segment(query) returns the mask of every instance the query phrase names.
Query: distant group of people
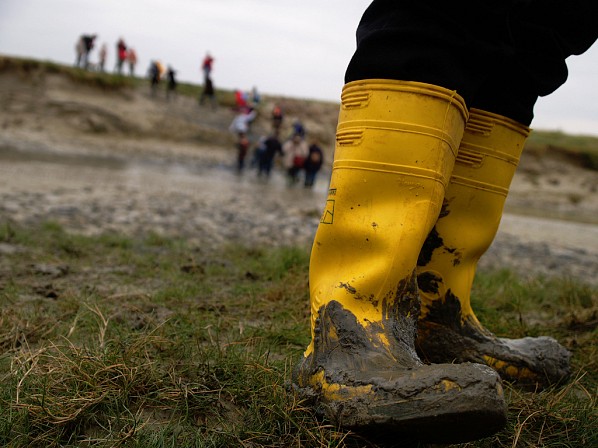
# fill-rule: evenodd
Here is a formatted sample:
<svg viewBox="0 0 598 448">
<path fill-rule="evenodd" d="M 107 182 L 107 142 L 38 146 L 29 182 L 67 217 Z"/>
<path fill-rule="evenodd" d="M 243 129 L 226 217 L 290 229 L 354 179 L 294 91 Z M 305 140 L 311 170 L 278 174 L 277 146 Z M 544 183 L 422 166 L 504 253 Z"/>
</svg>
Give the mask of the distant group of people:
<svg viewBox="0 0 598 448">
<path fill-rule="evenodd" d="M 75 66 L 87 70 L 96 70 L 101 72 L 105 72 L 105 66 L 108 54 L 107 44 L 103 43 L 98 54 L 98 63 L 94 64 L 90 62 L 90 55 L 95 46 L 95 42 L 97 38 L 97 34 L 85 34 L 80 36 L 75 47 L 76 53 L 76 57 Z M 176 94 L 177 83 L 176 76 L 176 71 L 169 65 L 166 69 L 160 61 L 156 60 L 151 60 L 147 75 L 150 81 L 150 88 L 153 97 L 155 95 L 161 80 L 166 78 L 166 97 L 169 99 Z M 123 38 L 119 38 L 117 42 L 115 51 L 116 57 L 114 72 L 115 74 L 122 75 L 127 65 L 130 77 L 135 76 L 135 70 L 138 60 L 137 54 L 134 48 L 128 47 Z"/>
<path fill-rule="evenodd" d="M 177 71 L 170 65 L 166 66 L 158 59 L 150 61 L 147 75 L 150 82 L 151 95 L 155 96 L 162 81 L 165 80 L 166 84 L 166 100 L 176 97 L 178 84 L 177 77 Z M 199 99 L 200 104 L 204 105 L 205 99 L 209 100 L 213 108 L 216 108 L 217 103 L 215 95 L 215 91 L 211 77 L 212 65 L 214 60 L 208 52 L 202 63 L 202 69 L 204 81 L 204 87 Z"/>
<path fill-rule="evenodd" d="M 98 63 L 92 63 L 90 56 L 96 45 L 97 34 L 83 34 L 78 39 L 75 47 L 76 55 L 75 66 L 87 70 L 105 72 L 106 62 L 108 55 L 108 49 L 106 43 L 102 44 L 98 53 Z M 166 98 L 169 99 L 175 96 L 178 84 L 176 70 L 169 65 L 165 67 L 158 59 L 150 61 L 147 73 L 150 84 L 151 96 L 155 96 L 162 80 L 166 79 Z M 119 38 L 115 48 L 116 60 L 114 70 L 115 74 L 122 75 L 127 65 L 131 77 L 135 76 L 135 70 L 138 60 L 137 54 L 134 48 L 128 47 L 123 38 Z M 214 109 L 217 105 L 214 86 L 211 75 L 214 59 L 208 52 L 202 63 L 202 69 L 204 81 L 203 90 L 198 100 L 202 106 L 207 99 Z"/>
<path fill-rule="evenodd" d="M 292 131 L 286 139 L 281 138 L 284 115 L 281 105 L 275 104 L 271 112 L 271 131 L 254 142 L 250 137 L 251 126 L 258 116 L 258 112 L 262 99 L 256 86 L 247 92 L 236 88 L 234 92 L 236 114 L 229 127 L 229 131 L 236 136 L 236 168 L 239 173 L 246 169 L 248 157 L 253 150 L 249 163 L 252 168 L 256 168 L 258 178 L 269 179 L 277 157 L 279 156 L 289 184 L 294 185 L 301 181 L 301 173 L 303 173 L 303 185 L 307 188 L 313 187 L 317 173 L 321 170 L 324 160 L 323 152 L 317 140 L 313 138 L 308 144 L 306 129 L 299 119 L 292 122 Z M 203 75 L 204 86 L 199 98 L 200 106 L 209 100 L 215 109 L 216 105 L 215 92 L 212 79 L 212 74 L 214 62 L 212 55 L 208 52 L 202 61 L 201 68 Z"/>
<path fill-rule="evenodd" d="M 316 140 L 307 143 L 305 127 L 299 120 L 293 122 L 291 135 L 282 142 L 280 137 L 284 115 L 280 106 L 275 105 L 271 113 L 271 123 L 272 129 L 269 135 L 262 137 L 253 145 L 253 155 L 250 166 L 257 168 L 257 175 L 261 178 L 269 178 L 278 155 L 281 159 L 281 164 L 286 172 L 289 185 L 294 185 L 300 182 L 300 174 L 304 173 L 304 186 L 309 189 L 314 185 L 316 177 L 322 166 L 324 158 L 322 150 Z M 237 169 L 241 173 L 245 168 L 247 157 L 252 148 L 252 143 L 249 135 L 251 125 L 257 116 L 257 110 L 261 102 L 261 96 L 256 86 L 249 91 L 243 91 L 238 88 L 235 92 L 235 106 L 237 113 L 228 130 L 236 135 Z M 166 79 L 166 99 L 176 96 L 177 83 L 176 72 L 173 67 L 164 65 L 160 60 L 150 60 L 147 74 L 150 84 L 151 96 L 156 95 L 162 80 Z M 199 98 L 200 106 L 207 101 L 215 109 L 217 104 L 212 76 L 214 59 L 208 51 L 201 64 L 201 70 L 203 77 L 203 88 Z M 129 48 L 121 37 L 116 44 L 116 61 L 114 73 L 123 75 L 124 66 L 128 63 L 130 76 L 134 76 L 137 54 L 133 48 Z M 98 35 L 81 35 L 77 45 L 77 53 L 76 66 L 85 69 L 91 69 L 89 59 Z M 107 47 L 104 43 L 99 52 L 98 70 L 104 72 L 107 55 Z"/>
<path fill-rule="evenodd" d="M 93 70 L 105 72 L 106 62 L 108 54 L 107 43 L 102 44 L 98 53 L 98 63 L 92 63 L 90 59 L 91 54 L 96 44 L 97 34 L 84 34 L 79 37 L 75 46 L 76 57 L 75 66 L 86 70 Z M 124 65 L 128 63 L 129 73 L 130 76 L 135 76 L 135 69 L 137 62 L 137 54 L 133 47 L 129 49 L 121 37 L 116 44 L 116 60 L 114 72 L 120 75 L 123 74 Z"/>
<path fill-rule="evenodd" d="M 309 144 L 306 138 L 306 130 L 304 126 L 299 120 L 295 120 L 292 125 L 292 134 L 283 142 L 280 137 L 283 118 L 281 106 L 275 105 L 272 111 L 272 131 L 266 136 L 262 136 L 255 145 L 251 165 L 257 168 L 257 176 L 266 179 L 270 177 L 277 156 L 281 156 L 281 163 L 286 173 L 289 185 L 294 185 L 300 182 L 302 172 L 304 175 L 303 186 L 309 188 L 313 187 L 316 177 L 324 162 L 323 152 L 317 140 L 312 138 Z M 237 136 L 236 148 L 237 152 L 237 170 L 241 173 L 245 168 L 246 160 L 251 148 L 251 142 L 249 138 L 250 126 L 257 116 L 256 108 L 243 107 L 232 121 L 229 130 Z"/>
</svg>

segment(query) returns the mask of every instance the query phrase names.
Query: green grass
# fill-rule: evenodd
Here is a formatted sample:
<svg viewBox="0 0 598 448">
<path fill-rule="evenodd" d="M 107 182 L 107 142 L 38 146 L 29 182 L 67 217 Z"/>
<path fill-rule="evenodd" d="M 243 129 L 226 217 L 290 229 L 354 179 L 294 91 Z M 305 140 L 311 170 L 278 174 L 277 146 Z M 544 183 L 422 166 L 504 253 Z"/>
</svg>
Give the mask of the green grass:
<svg viewBox="0 0 598 448">
<path fill-rule="evenodd" d="M 594 170 L 598 170 L 598 137 L 581 135 L 572 135 L 557 131 L 548 132 L 546 131 L 533 131 L 526 143 L 526 151 L 541 156 L 549 152 L 560 154 L 586 168 Z"/>
<path fill-rule="evenodd" d="M 53 222 L 34 229 L 5 224 L 0 227 L 0 242 L 18 249 L 0 260 L 0 445 L 10 447 L 114 446 L 133 447 L 274 447 L 369 446 L 317 419 L 311 410 L 288 387 L 290 372 L 308 342 L 308 255 L 304 249 L 228 247 L 217 253 L 207 253 L 180 240 L 151 235 L 134 239 L 116 234 L 87 237 L 70 234 Z M 566 279 L 522 279 L 509 271 L 481 272 L 475 283 L 474 304 L 479 318 L 498 334 L 517 336 L 543 334 L 557 337 L 573 351 L 574 379 L 566 386 L 532 394 L 506 385 L 509 408 L 509 426 L 497 435 L 461 447 L 594 446 L 598 440 L 596 425 L 597 360 L 595 319 L 598 308 L 597 289 Z"/>
</svg>

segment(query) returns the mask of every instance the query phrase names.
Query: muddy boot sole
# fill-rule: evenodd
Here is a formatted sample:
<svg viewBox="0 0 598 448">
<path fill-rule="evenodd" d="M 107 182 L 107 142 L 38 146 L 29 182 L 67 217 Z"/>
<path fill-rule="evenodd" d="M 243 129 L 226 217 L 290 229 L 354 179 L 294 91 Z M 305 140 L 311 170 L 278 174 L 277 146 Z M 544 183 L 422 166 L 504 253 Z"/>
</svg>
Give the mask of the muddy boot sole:
<svg viewBox="0 0 598 448">
<path fill-rule="evenodd" d="M 528 337 L 517 339 L 498 338 L 485 329 L 481 330 L 467 322 L 458 328 L 423 320 L 419 322 L 418 352 L 423 359 L 433 363 L 452 362 L 474 362 L 486 364 L 496 370 L 504 381 L 515 383 L 523 388 L 538 390 L 565 382 L 570 376 L 570 352 L 558 343 L 555 339 L 548 337 Z"/>
<path fill-rule="evenodd" d="M 423 365 L 414 352 L 409 365 L 407 360 L 412 350 L 405 345 L 401 354 L 397 345 L 384 345 L 378 337 L 384 329 L 371 324 L 367 329 L 360 325 L 353 314 L 333 300 L 320 311 L 316 331 L 317 336 L 313 352 L 303 359 L 293 375 L 294 386 L 304 398 L 312 399 L 317 412 L 338 427 L 352 431 L 373 441 L 386 444 L 400 440 L 442 443 L 453 443 L 473 440 L 493 434 L 506 424 L 507 411 L 500 378 L 494 370 L 485 365 L 468 363 L 456 364 Z"/>
<path fill-rule="evenodd" d="M 372 393 L 345 400 L 320 400 L 317 409 L 320 414 L 340 427 L 350 430 L 372 441 L 387 444 L 398 440 L 434 443 L 456 443 L 479 439 L 494 434 L 506 425 L 507 411 L 499 378 L 494 371 L 486 366 L 474 364 L 425 366 L 409 371 L 401 372 L 401 377 L 396 380 L 385 381 L 378 378 L 372 382 Z"/>
</svg>

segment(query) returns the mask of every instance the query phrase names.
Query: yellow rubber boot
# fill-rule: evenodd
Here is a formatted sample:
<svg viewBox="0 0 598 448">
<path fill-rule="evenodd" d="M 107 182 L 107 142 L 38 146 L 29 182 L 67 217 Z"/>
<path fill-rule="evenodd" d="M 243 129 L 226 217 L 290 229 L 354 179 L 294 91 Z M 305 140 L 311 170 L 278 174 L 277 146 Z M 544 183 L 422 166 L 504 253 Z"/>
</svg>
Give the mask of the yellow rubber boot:
<svg viewBox="0 0 598 448">
<path fill-rule="evenodd" d="M 467 361 L 484 363 L 496 369 L 504 379 L 535 387 L 542 387 L 562 381 L 569 375 L 569 352 L 549 337 L 513 339 L 498 338 L 481 326 L 471 307 L 470 294 L 478 260 L 490 246 L 498 229 L 506 197 L 526 139 L 530 132 L 529 128 L 505 117 L 478 110 L 472 109 L 445 197 L 445 203 L 439 219 L 428 237 L 418 260 L 418 282 L 422 303 L 418 337 L 418 350 L 424 359 L 433 362 L 462 362 Z"/>
<path fill-rule="evenodd" d="M 453 92 L 436 86 L 411 82 L 369 80 L 348 83 L 343 90 L 332 176 L 326 207 L 316 234 L 310 262 L 310 287 L 312 318 L 312 340 L 294 374 L 294 384 L 303 395 L 316 398 L 318 411 L 334 423 L 378 440 L 389 439 L 396 443 L 396 436 L 439 442 L 450 442 L 474 439 L 494 433 L 506 423 L 506 410 L 499 376 L 491 368 L 478 364 L 424 366 L 416 354 L 414 342 L 420 307 L 415 273 L 417 258 L 423 243 L 438 216 L 467 115 L 463 100 Z"/>
</svg>

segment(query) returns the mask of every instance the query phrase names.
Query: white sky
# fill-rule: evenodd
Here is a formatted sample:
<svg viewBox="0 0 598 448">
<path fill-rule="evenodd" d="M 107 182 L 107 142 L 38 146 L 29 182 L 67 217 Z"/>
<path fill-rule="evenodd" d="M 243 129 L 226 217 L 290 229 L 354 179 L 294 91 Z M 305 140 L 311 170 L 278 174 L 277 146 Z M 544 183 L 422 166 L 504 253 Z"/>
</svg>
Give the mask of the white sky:
<svg viewBox="0 0 598 448">
<path fill-rule="evenodd" d="M 371 0 L 32 0 L 0 0 L 0 54 L 39 58 L 70 64 L 75 62 L 74 44 L 82 33 L 98 33 L 97 45 L 91 59 L 97 61 L 97 50 L 104 41 L 108 46 L 107 69 L 114 68 L 115 44 L 119 37 L 136 50 L 139 60 L 137 75 L 145 74 L 151 58 L 174 66 L 180 80 L 201 83 L 200 63 L 208 50 L 215 58 L 213 77 L 216 87 L 248 90 L 255 86 L 263 93 L 338 101 L 343 83 L 344 72 L 355 47 L 355 31 L 360 17 Z M 567 83 L 549 97 L 540 99 L 535 110 L 536 117 L 531 126 L 537 129 L 561 130 L 568 133 L 598 135 L 598 43 L 583 55 L 569 59 L 570 76 Z"/>
</svg>

